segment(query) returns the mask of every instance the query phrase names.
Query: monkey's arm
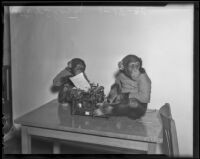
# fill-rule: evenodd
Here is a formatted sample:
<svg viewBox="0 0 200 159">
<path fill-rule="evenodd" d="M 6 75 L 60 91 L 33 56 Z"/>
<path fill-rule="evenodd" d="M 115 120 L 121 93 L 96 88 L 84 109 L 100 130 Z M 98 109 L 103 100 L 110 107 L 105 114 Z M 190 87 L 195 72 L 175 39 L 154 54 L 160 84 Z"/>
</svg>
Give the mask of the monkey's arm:
<svg viewBox="0 0 200 159">
<path fill-rule="evenodd" d="M 138 92 L 136 92 L 130 93 L 129 98 L 134 98 L 138 100 L 142 103 L 148 103 L 150 102 L 151 86 L 151 82 L 147 75 L 145 74 L 146 75 L 141 75 L 141 76 L 138 82 L 139 82 L 138 85 Z"/>
<path fill-rule="evenodd" d="M 61 86 L 63 83 L 62 79 L 67 76 L 71 76 L 72 75 L 65 67 L 65 69 L 61 71 L 61 72 L 57 74 L 55 78 L 53 80 L 53 85 L 56 86 Z"/>
<path fill-rule="evenodd" d="M 63 103 L 72 102 L 71 96 L 70 95 L 72 91 L 72 87 L 68 86 L 62 86 L 58 94 L 58 99 L 59 103 Z"/>
</svg>

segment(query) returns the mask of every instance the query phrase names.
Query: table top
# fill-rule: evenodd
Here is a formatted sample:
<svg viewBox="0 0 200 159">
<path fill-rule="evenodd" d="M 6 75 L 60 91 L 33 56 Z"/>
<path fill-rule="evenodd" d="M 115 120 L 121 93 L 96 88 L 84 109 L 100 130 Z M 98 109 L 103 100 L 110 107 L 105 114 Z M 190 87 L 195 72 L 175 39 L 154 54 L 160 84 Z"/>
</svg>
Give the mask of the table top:
<svg viewBox="0 0 200 159">
<path fill-rule="evenodd" d="M 71 115 L 70 107 L 65 107 L 58 103 L 57 99 L 54 99 L 46 104 L 20 117 L 13 122 L 26 126 L 29 126 L 42 128 L 63 131 L 91 134 L 92 135 L 103 136 L 115 138 L 134 140 L 139 141 L 159 143 L 162 143 L 162 127 L 160 118 L 159 114 L 157 110 L 147 110 L 145 116 L 139 119 L 135 120 L 125 117 L 113 116 L 108 118 L 85 116 Z"/>
</svg>

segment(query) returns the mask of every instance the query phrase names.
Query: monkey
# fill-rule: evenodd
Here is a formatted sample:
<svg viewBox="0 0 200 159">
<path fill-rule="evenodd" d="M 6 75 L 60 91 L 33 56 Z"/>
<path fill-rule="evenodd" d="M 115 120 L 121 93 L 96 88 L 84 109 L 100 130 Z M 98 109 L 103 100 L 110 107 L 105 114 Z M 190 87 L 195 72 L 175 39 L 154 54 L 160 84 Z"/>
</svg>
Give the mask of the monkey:
<svg viewBox="0 0 200 159">
<path fill-rule="evenodd" d="M 58 102 L 62 104 L 63 103 L 72 103 L 72 101 L 70 97 L 70 92 L 73 87 L 75 87 L 70 78 L 71 77 L 78 75 L 79 73 L 83 73 L 84 76 L 86 80 L 90 83 L 90 82 L 85 73 L 86 66 L 85 61 L 79 58 L 74 58 L 67 63 L 67 67 L 59 73 L 56 76 L 53 80 L 53 85 L 59 87 L 58 100 Z"/>
<path fill-rule="evenodd" d="M 112 116 L 126 116 L 133 119 L 137 119 L 143 117 L 146 112 L 149 101 L 150 103 L 151 85 L 151 81 L 142 65 L 142 59 L 135 55 L 126 55 L 118 64 L 119 69 L 115 75 L 115 83 L 111 86 L 110 91 L 105 101 L 101 106 L 100 109 L 101 111 L 97 110 L 100 115 L 105 114 Z"/>
</svg>

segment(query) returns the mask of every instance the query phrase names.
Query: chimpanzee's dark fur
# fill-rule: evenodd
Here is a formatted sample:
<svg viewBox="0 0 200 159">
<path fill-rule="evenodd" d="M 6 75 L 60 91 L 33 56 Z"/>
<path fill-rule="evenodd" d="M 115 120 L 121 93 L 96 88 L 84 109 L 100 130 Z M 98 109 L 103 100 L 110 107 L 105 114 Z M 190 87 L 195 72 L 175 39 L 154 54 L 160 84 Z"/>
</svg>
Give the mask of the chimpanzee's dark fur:
<svg viewBox="0 0 200 159">
<path fill-rule="evenodd" d="M 110 93 L 109 94 L 107 98 L 108 103 L 111 103 L 111 105 L 113 108 L 111 114 L 111 115 L 118 116 L 127 116 L 133 119 L 137 119 L 143 116 L 145 113 L 147 109 L 147 103 L 142 103 L 136 99 L 131 99 L 128 98 L 129 94 L 127 93 L 122 93 L 120 89 L 120 86 L 116 83 L 114 83 L 111 87 Z M 128 71 L 127 72 L 127 67 L 130 62 L 132 62 L 132 59 L 130 58 L 137 58 L 137 56 L 135 56 L 129 55 L 125 57 L 124 64 L 125 69 L 124 70 L 120 70 L 116 73 L 116 77 L 118 73 L 122 73 L 128 77 L 130 78 L 130 75 Z M 137 107 L 131 107 L 132 103 L 133 100 L 135 100 L 136 103 L 137 101 Z M 145 73 L 145 71 L 141 66 L 140 71 L 140 73 Z M 142 65 L 142 61 L 139 57 L 138 60 L 136 59 L 139 63 L 140 61 L 140 66 Z"/>
<path fill-rule="evenodd" d="M 86 66 L 85 62 L 81 59 L 77 58 L 75 58 L 71 60 L 71 68 L 67 67 L 66 69 L 72 74 L 68 76 L 66 76 L 61 78 L 60 81 L 63 84 L 60 86 L 60 90 L 58 94 L 58 102 L 61 103 L 70 103 L 72 102 L 70 97 L 69 95 L 71 90 L 74 86 L 74 85 L 70 79 L 69 78 L 73 76 L 74 76 L 75 69 L 76 70 L 80 70 L 84 73 Z M 88 80 L 85 74 L 84 75 L 86 78 Z"/>
</svg>

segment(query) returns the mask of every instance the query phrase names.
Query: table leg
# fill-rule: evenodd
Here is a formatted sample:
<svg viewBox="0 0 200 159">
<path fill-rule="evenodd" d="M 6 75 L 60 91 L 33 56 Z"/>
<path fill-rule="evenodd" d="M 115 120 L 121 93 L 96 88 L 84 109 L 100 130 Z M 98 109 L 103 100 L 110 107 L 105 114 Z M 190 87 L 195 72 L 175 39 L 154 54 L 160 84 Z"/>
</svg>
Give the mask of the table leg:
<svg viewBox="0 0 200 159">
<path fill-rule="evenodd" d="M 29 135 L 26 127 L 22 126 L 21 133 L 21 139 L 22 143 L 21 141 L 22 150 L 22 154 L 30 154 L 31 152 L 31 136 Z"/>
<path fill-rule="evenodd" d="M 53 154 L 60 154 L 60 143 L 56 142 L 54 142 L 53 147 Z"/>
<path fill-rule="evenodd" d="M 151 154 L 156 154 L 156 143 L 148 143 L 148 152 L 146 153 Z"/>
</svg>

